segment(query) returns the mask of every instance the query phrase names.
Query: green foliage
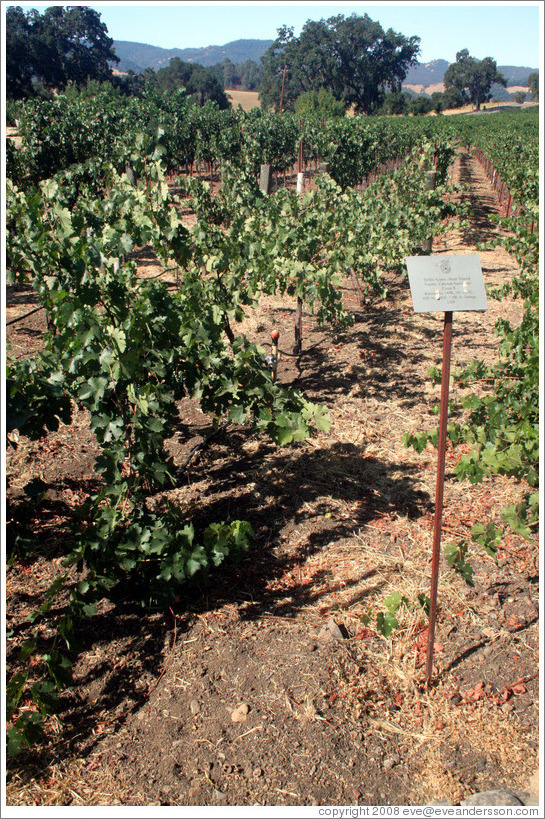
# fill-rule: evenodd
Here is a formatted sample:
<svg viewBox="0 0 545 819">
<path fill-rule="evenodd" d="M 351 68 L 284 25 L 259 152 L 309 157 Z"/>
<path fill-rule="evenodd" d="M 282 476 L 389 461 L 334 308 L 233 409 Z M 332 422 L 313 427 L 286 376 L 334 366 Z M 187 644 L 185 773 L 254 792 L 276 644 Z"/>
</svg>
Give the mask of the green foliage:
<svg viewBox="0 0 545 819">
<path fill-rule="evenodd" d="M 131 596 L 147 604 L 165 603 L 179 584 L 216 569 L 226 557 L 245 553 L 253 537 L 251 526 L 241 520 L 212 523 L 199 536 L 181 511 L 169 504 L 151 511 L 146 502 L 150 493 L 176 484 L 175 467 L 163 446 L 178 420 L 176 401 L 187 395 L 195 397 L 217 426 L 223 419 L 251 425 L 256 433 L 266 432 L 280 445 L 302 440 L 314 429 L 328 429 L 329 420 L 323 408 L 309 404 L 301 394 L 276 384 L 263 366 L 263 352 L 242 335 L 229 337 L 226 326 L 243 318 L 244 306 L 254 303 L 260 292 L 280 290 L 303 293 L 311 301 L 322 299 L 321 318 L 343 316 L 338 296 L 330 280 L 334 271 L 316 267 L 315 281 L 306 281 L 293 258 L 298 239 L 293 225 L 301 215 L 299 198 L 264 197 L 251 185 L 242 196 L 226 184 L 218 219 L 231 221 L 231 232 L 215 231 L 202 211 L 193 234 L 187 233 L 169 196 L 160 164 L 133 153 L 131 160 L 139 180 L 136 185 L 110 168 L 111 189 L 100 199 L 82 179 L 74 202 L 71 187 L 51 178 L 26 194 L 9 183 L 8 195 L 11 224 L 7 253 L 10 282 L 31 281 L 56 333 L 46 336 L 44 349 L 32 358 L 9 363 L 8 428 L 35 438 L 70 421 L 73 404 L 86 409 L 101 451 L 95 465 L 103 485 L 76 510 L 64 565 L 85 569 L 85 581 L 66 587 L 66 576 L 52 588 L 37 618 L 46 616 L 52 599 L 63 590 L 71 596 L 65 618 L 58 624 L 53 646 L 45 651 L 29 647 L 57 691 L 68 681 L 74 647 L 74 623 L 92 614 L 95 601 L 117 589 L 131 588 Z M 36 737 L 42 713 L 30 718 L 17 710 L 23 696 L 46 710 L 53 700 L 28 677 L 14 676 L 10 690 L 13 723 L 9 725 L 10 752 Z M 180 290 L 174 294 L 159 281 L 138 282 L 134 263 L 125 258 L 134 247 L 150 244 L 165 264 L 175 261 L 183 272 Z M 241 263 L 244 242 L 254 243 L 255 268 Z M 323 219 L 315 220 L 315 254 L 321 252 Z M 287 262 L 292 264 L 276 282 L 274 273 Z M 211 204 L 201 193 L 201 211 Z M 312 268 L 307 247 L 306 273 Z M 270 230 L 258 233 L 266 223 Z"/>
<path fill-rule="evenodd" d="M 7 428 L 36 439 L 70 421 L 74 407 L 86 411 L 100 451 L 94 466 L 100 485 L 74 512 L 65 539 L 64 569 L 30 619 L 40 629 L 53 626 L 54 637 L 30 640 L 9 684 L 10 752 L 32 740 L 70 676 L 79 630 L 103 597 L 126 595 L 145 604 L 164 605 L 186 581 L 209 576 L 225 559 L 245 554 L 253 539 L 252 527 L 245 521 L 218 521 L 199 530 L 185 512 L 160 498 L 161 493 L 177 484 L 178 474 L 166 446 L 179 421 L 179 401 L 186 396 L 197 400 L 215 428 L 225 423 L 245 424 L 256 434 L 267 434 L 279 445 L 288 445 L 330 425 L 326 409 L 274 381 L 264 365 L 264 352 L 236 329 L 246 313 L 266 293 L 301 299 L 321 322 L 347 328 L 353 319 L 343 306 L 338 286 L 340 276 L 352 267 L 370 298 L 385 295 L 382 270 L 403 269 L 403 260 L 453 208 L 444 204 L 446 185 L 427 192 L 423 179 L 438 146 L 409 127 L 355 124 L 349 151 L 341 155 L 335 142 L 347 127 L 344 120 L 326 125 L 324 138 L 311 118 L 300 125 L 293 117 L 243 116 L 208 104 L 199 109 L 178 93 L 168 97 L 149 92 L 140 102 L 124 101 L 116 113 L 110 95 L 25 105 L 22 187 L 12 178 L 6 185 L 8 224 L 6 254 L 9 283 L 31 283 L 51 325 L 42 350 L 32 358 L 8 361 Z M 324 149 L 333 171 L 302 197 L 283 189 L 267 197 L 257 187 L 254 170 L 265 157 L 280 169 L 292 162 L 303 129 L 315 151 Z M 201 182 L 185 180 L 182 193 L 190 197 L 198 220 L 190 231 L 181 223 L 180 200 L 171 198 L 164 173 L 194 160 L 223 160 L 223 188 L 215 199 Z M 178 290 L 173 291 L 159 280 L 138 280 L 132 251 L 149 245 L 165 267 L 176 266 L 180 272 Z M 349 185 L 385 161 L 404 156 L 406 164 L 357 191 Z M 391 630 L 400 601 L 388 601 L 378 628 Z M 39 504 L 46 490 L 40 485 L 28 486 L 25 504 Z M 63 599 L 62 614 L 52 619 L 52 603 Z M 109 164 L 96 155 L 97 146 L 114 161 Z M 355 178 L 350 157 L 358 156 Z M 75 138 L 69 144 L 70 121 Z"/>
<path fill-rule="evenodd" d="M 387 115 L 398 115 L 405 114 L 408 112 L 411 99 L 407 93 L 399 91 L 391 91 L 385 94 L 383 103 L 379 113 Z"/>
<path fill-rule="evenodd" d="M 402 607 L 409 605 L 409 599 L 397 592 L 392 592 L 383 602 L 386 611 L 378 611 L 376 615 L 376 631 L 386 638 L 399 626 L 398 617 L 398 610 Z M 372 623 L 372 615 L 370 611 L 360 619 L 366 627 Z"/>
<path fill-rule="evenodd" d="M 396 614 L 401 605 L 408 605 L 408 599 L 395 591 L 384 600 L 384 605 L 387 611 L 377 613 L 377 630 L 386 637 L 399 625 Z"/>
<path fill-rule="evenodd" d="M 293 29 L 285 26 L 278 30 L 278 37 L 262 59 L 263 76 L 260 88 L 260 99 L 263 107 L 279 110 L 282 96 L 282 109 L 293 110 L 294 101 L 303 93 L 324 87 L 330 91 L 336 99 L 342 99 L 347 107 L 354 106 L 356 112 L 371 114 L 380 108 L 386 89 L 398 90 L 410 66 L 416 59 L 419 49 L 419 37 L 408 38 L 390 29 L 386 32 L 366 14 L 362 16 L 353 14 L 346 18 L 341 14 L 319 22 L 310 20 L 304 25 L 299 37 L 295 37 Z"/>
<path fill-rule="evenodd" d="M 505 475 L 525 483 L 529 490 L 524 501 L 506 508 L 502 514 L 503 525 L 528 538 L 535 533 L 538 523 L 539 443 L 539 250 L 538 230 L 532 231 L 528 220 L 538 220 L 538 140 L 537 117 L 515 119 L 508 117 L 485 123 L 475 120 L 458 124 L 467 145 L 473 141 L 486 152 L 522 206 L 513 217 L 495 219 L 507 231 L 487 247 L 503 245 L 515 258 L 522 272 L 488 295 L 500 299 L 509 294 L 525 301 L 522 319 L 516 327 L 503 318 L 496 322 L 496 332 L 500 340 L 498 358 L 492 365 L 476 359 L 466 367 L 453 370 L 453 381 L 463 387 L 472 387 L 472 391 L 450 405 L 454 419 L 448 426 L 448 437 L 454 447 L 462 443 L 467 447 L 453 470 L 458 478 L 477 483 L 491 475 Z M 472 530 L 472 540 L 494 557 L 503 531 L 490 523 L 476 523 Z M 421 453 L 429 441 L 437 447 L 437 431 L 404 435 L 403 442 Z M 466 541 L 449 548 L 453 568 L 470 576 L 466 555 L 468 546 Z M 439 380 L 437 372 L 432 372 L 434 383 Z"/>
<path fill-rule="evenodd" d="M 532 72 L 528 78 L 528 85 L 532 101 L 539 101 L 539 72 Z"/>
<path fill-rule="evenodd" d="M 478 545 L 497 563 L 497 548 L 503 536 L 503 531 L 491 522 L 485 524 L 478 522 L 471 527 L 471 541 L 462 540 L 455 544 L 451 543 L 445 547 L 444 552 L 448 565 L 456 572 L 461 575 L 467 584 L 472 587 L 474 586 L 473 573 L 473 568 L 467 559 L 471 543 L 472 542 Z"/>
<path fill-rule="evenodd" d="M 416 115 L 425 115 L 434 110 L 434 104 L 430 98 L 423 95 L 420 95 L 411 100 L 408 107 L 409 113 Z"/>
<path fill-rule="evenodd" d="M 313 115 L 325 117 L 343 117 L 345 114 L 345 104 L 334 97 L 331 91 L 324 88 L 316 90 L 310 90 L 300 95 L 294 102 L 295 113 L 301 116 L 309 115 Z"/>
<path fill-rule="evenodd" d="M 482 103 L 491 99 L 490 88 L 495 83 L 506 86 L 508 82 L 498 69 L 495 61 L 489 57 L 479 60 L 470 56 L 466 48 L 456 54 L 456 62 L 451 64 L 445 73 L 443 80 L 447 90 L 452 87 L 475 105 L 478 111 Z"/>
<path fill-rule="evenodd" d="M 446 110 L 460 108 L 467 104 L 467 98 L 463 92 L 464 91 L 453 85 L 445 88 L 442 97 L 442 110 Z"/>
<path fill-rule="evenodd" d="M 35 9 L 24 12 L 22 8 L 11 6 L 6 10 L 6 97 L 19 99 L 37 94 L 41 88 L 62 90 L 71 81 L 77 84 L 85 83 L 89 78 L 101 81 L 108 79 L 111 75 L 110 62 L 120 62 L 113 49 L 113 40 L 108 37 L 106 27 L 100 20 L 100 14 L 91 8 L 83 6 L 54 6 L 46 9 L 41 13 Z"/>
<path fill-rule="evenodd" d="M 177 90 L 183 90 L 192 101 L 201 107 L 208 101 L 216 103 L 220 109 L 227 109 L 230 105 L 222 87 L 213 74 L 201 65 L 184 62 L 177 57 L 171 59 L 168 66 L 157 71 L 154 76 L 149 78 L 150 87 L 162 94 L 170 95 Z"/>
<path fill-rule="evenodd" d="M 444 550 L 445 557 L 448 565 L 461 575 L 469 586 L 474 586 L 473 575 L 473 568 L 466 560 L 468 550 L 469 546 L 467 541 L 460 541 L 456 544 L 452 543 L 446 546 Z"/>
</svg>

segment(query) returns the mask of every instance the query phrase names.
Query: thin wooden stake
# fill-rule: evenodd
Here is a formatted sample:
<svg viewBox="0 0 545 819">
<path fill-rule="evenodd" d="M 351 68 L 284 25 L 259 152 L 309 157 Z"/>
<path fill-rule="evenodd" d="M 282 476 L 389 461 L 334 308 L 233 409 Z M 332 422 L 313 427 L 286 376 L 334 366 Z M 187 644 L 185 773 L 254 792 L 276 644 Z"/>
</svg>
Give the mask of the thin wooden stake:
<svg viewBox="0 0 545 819">
<path fill-rule="evenodd" d="M 444 329 L 441 394 L 436 490 L 434 526 L 433 533 L 432 561 L 428 639 L 426 674 L 426 683 L 430 682 L 433 671 L 434 641 L 436 615 L 440 552 L 445 468 L 448 410 L 450 369 L 452 338 L 452 311 L 446 311 L 444 317 Z"/>
</svg>

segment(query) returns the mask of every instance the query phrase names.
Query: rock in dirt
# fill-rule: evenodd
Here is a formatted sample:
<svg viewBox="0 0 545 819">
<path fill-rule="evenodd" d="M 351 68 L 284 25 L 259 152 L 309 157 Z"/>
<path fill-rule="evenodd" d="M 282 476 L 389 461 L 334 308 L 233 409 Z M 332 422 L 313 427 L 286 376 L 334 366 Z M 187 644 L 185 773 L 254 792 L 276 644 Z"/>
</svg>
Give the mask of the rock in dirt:
<svg viewBox="0 0 545 819">
<path fill-rule="evenodd" d="M 338 625 L 333 618 L 330 618 L 326 624 L 321 629 L 318 635 L 318 639 L 329 640 L 343 640 L 346 636 L 346 630 Z"/>
<path fill-rule="evenodd" d="M 197 700 L 193 699 L 190 703 L 190 708 L 191 712 L 194 716 L 196 715 L 200 712 L 201 708 L 199 703 Z"/>
<path fill-rule="evenodd" d="M 231 719 L 234 723 L 238 723 L 245 722 L 250 709 L 248 703 L 242 703 L 235 709 L 231 713 Z"/>
<path fill-rule="evenodd" d="M 461 801 L 460 806 L 519 806 L 523 804 L 514 793 L 508 790 L 494 790 L 474 794 Z"/>
</svg>

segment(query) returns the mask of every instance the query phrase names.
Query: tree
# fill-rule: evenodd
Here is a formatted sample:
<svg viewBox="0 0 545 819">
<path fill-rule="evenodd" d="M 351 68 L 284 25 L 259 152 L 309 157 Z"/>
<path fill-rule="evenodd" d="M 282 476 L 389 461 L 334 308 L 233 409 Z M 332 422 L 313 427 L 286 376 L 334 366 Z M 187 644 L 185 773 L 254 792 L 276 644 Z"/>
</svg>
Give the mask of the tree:
<svg viewBox="0 0 545 819">
<path fill-rule="evenodd" d="M 295 102 L 295 111 L 298 115 L 315 114 L 324 117 L 340 117 L 345 116 L 345 108 L 343 102 L 335 99 L 331 92 L 323 88 L 318 91 L 311 91 L 305 92 L 299 96 Z"/>
<path fill-rule="evenodd" d="M 444 109 L 444 93 L 436 91 L 431 94 L 431 101 L 434 109 L 437 114 L 441 114 Z"/>
<path fill-rule="evenodd" d="M 453 86 L 449 86 L 443 93 L 442 106 L 442 110 L 454 109 L 463 107 L 467 101 L 464 94 L 457 88 Z"/>
<path fill-rule="evenodd" d="M 539 72 L 532 72 L 528 78 L 528 85 L 532 101 L 539 101 Z"/>
<path fill-rule="evenodd" d="M 165 93 L 169 95 L 181 88 L 185 89 L 186 93 L 200 106 L 204 105 L 209 100 L 217 103 L 220 110 L 229 108 L 229 102 L 219 82 L 213 74 L 201 65 L 184 62 L 180 58 L 176 57 L 170 60 L 168 67 L 162 68 L 153 75 L 148 75 L 148 83 L 152 88 L 160 93 Z"/>
<path fill-rule="evenodd" d="M 63 46 L 60 52 L 62 70 L 64 74 L 63 84 L 71 80 L 77 83 L 84 83 L 89 79 L 103 81 L 108 79 L 112 73 L 109 62 L 120 62 L 113 49 L 113 40 L 107 36 L 107 28 L 100 20 L 100 14 L 93 9 L 81 6 L 59 8 L 63 14 L 59 15 L 60 29 L 60 42 Z M 51 10 L 47 8 L 45 15 Z"/>
<path fill-rule="evenodd" d="M 434 104 L 430 98 L 424 95 L 420 95 L 411 100 L 409 107 L 409 113 L 416 115 L 425 115 L 434 110 Z"/>
<path fill-rule="evenodd" d="M 526 93 L 522 91 L 519 91 L 514 94 L 513 99 L 517 104 L 521 104 L 525 102 L 526 98 Z"/>
<path fill-rule="evenodd" d="M 32 94 L 32 78 L 33 70 L 29 50 L 29 31 L 30 25 L 28 17 L 21 7 L 8 7 L 6 11 L 6 92 L 8 98 L 20 99 Z"/>
<path fill-rule="evenodd" d="M 283 27 L 278 30 L 278 37 L 262 58 L 263 76 L 260 88 L 261 106 L 279 108 L 282 94 L 284 109 L 293 109 L 295 99 L 304 92 L 326 88 L 347 106 L 353 106 L 356 112 L 370 114 L 378 110 L 388 89 L 398 91 L 410 65 L 414 64 L 419 50 L 419 37 L 406 38 L 390 29 L 386 32 L 365 13 L 364 17 L 353 14 L 346 19 L 342 14 L 319 22 L 308 20 L 299 37 L 295 37 L 293 28 Z"/>
<path fill-rule="evenodd" d="M 225 58 L 222 63 L 222 79 L 223 83 L 222 85 L 223 89 L 233 89 L 237 81 L 236 68 L 232 61 L 228 58 Z"/>
<path fill-rule="evenodd" d="M 252 91 L 258 88 L 261 79 L 262 71 L 261 67 L 254 61 L 249 59 L 236 67 L 240 73 L 240 81 L 243 90 Z"/>
<path fill-rule="evenodd" d="M 107 27 L 101 22 L 99 13 L 86 6 L 54 6 L 46 9 L 41 15 L 35 8 L 25 13 L 21 7 L 9 7 L 6 12 L 6 93 L 8 98 L 20 98 L 34 94 L 42 87 L 63 90 L 70 81 L 78 84 L 85 83 L 89 79 L 102 82 L 111 78 L 111 62 L 120 62 L 113 49 L 113 40 L 107 36 Z"/>
<path fill-rule="evenodd" d="M 499 72 L 495 61 L 489 57 L 479 60 L 471 56 L 466 48 L 456 54 L 456 62 L 451 64 L 445 73 L 443 81 L 447 89 L 454 87 L 465 97 L 468 102 L 472 102 L 479 111 L 482 103 L 491 99 L 490 89 L 494 82 L 506 87 L 507 81 L 503 74 Z"/>
<path fill-rule="evenodd" d="M 408 110 L 408 106 L 411 99 L 410 95 L 405 92 L 395 91 L 391 91 L 386 94 L 384 98 L 383 104 L 380 110 L 380 114 L 391 115 L 397 115 L 406 114 Z"/>
</svg>

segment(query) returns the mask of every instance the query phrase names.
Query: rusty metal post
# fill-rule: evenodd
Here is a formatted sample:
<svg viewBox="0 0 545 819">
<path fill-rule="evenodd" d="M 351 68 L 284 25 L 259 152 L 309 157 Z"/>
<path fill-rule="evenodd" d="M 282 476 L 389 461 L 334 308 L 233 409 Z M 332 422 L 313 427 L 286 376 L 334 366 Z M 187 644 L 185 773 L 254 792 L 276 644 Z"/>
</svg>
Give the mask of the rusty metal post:
<svg viewBox="0 0 545 819">
<path fill-rule="evenodd" d="M 444 477 L 445 469 L 448 410 L 450 369 L 452 338 L 452 311 L 446 311 L 444 315 L 444 330 L 441 393 L 437 472 L 436 483 L 435 515 L 434 520 L 432 558 L 430 601 L 426 673 L 426 683 L 430 682 L 433 671 L 434 643 L 440 554 L 442 516 L 443 508 Z"/>
</svg>

